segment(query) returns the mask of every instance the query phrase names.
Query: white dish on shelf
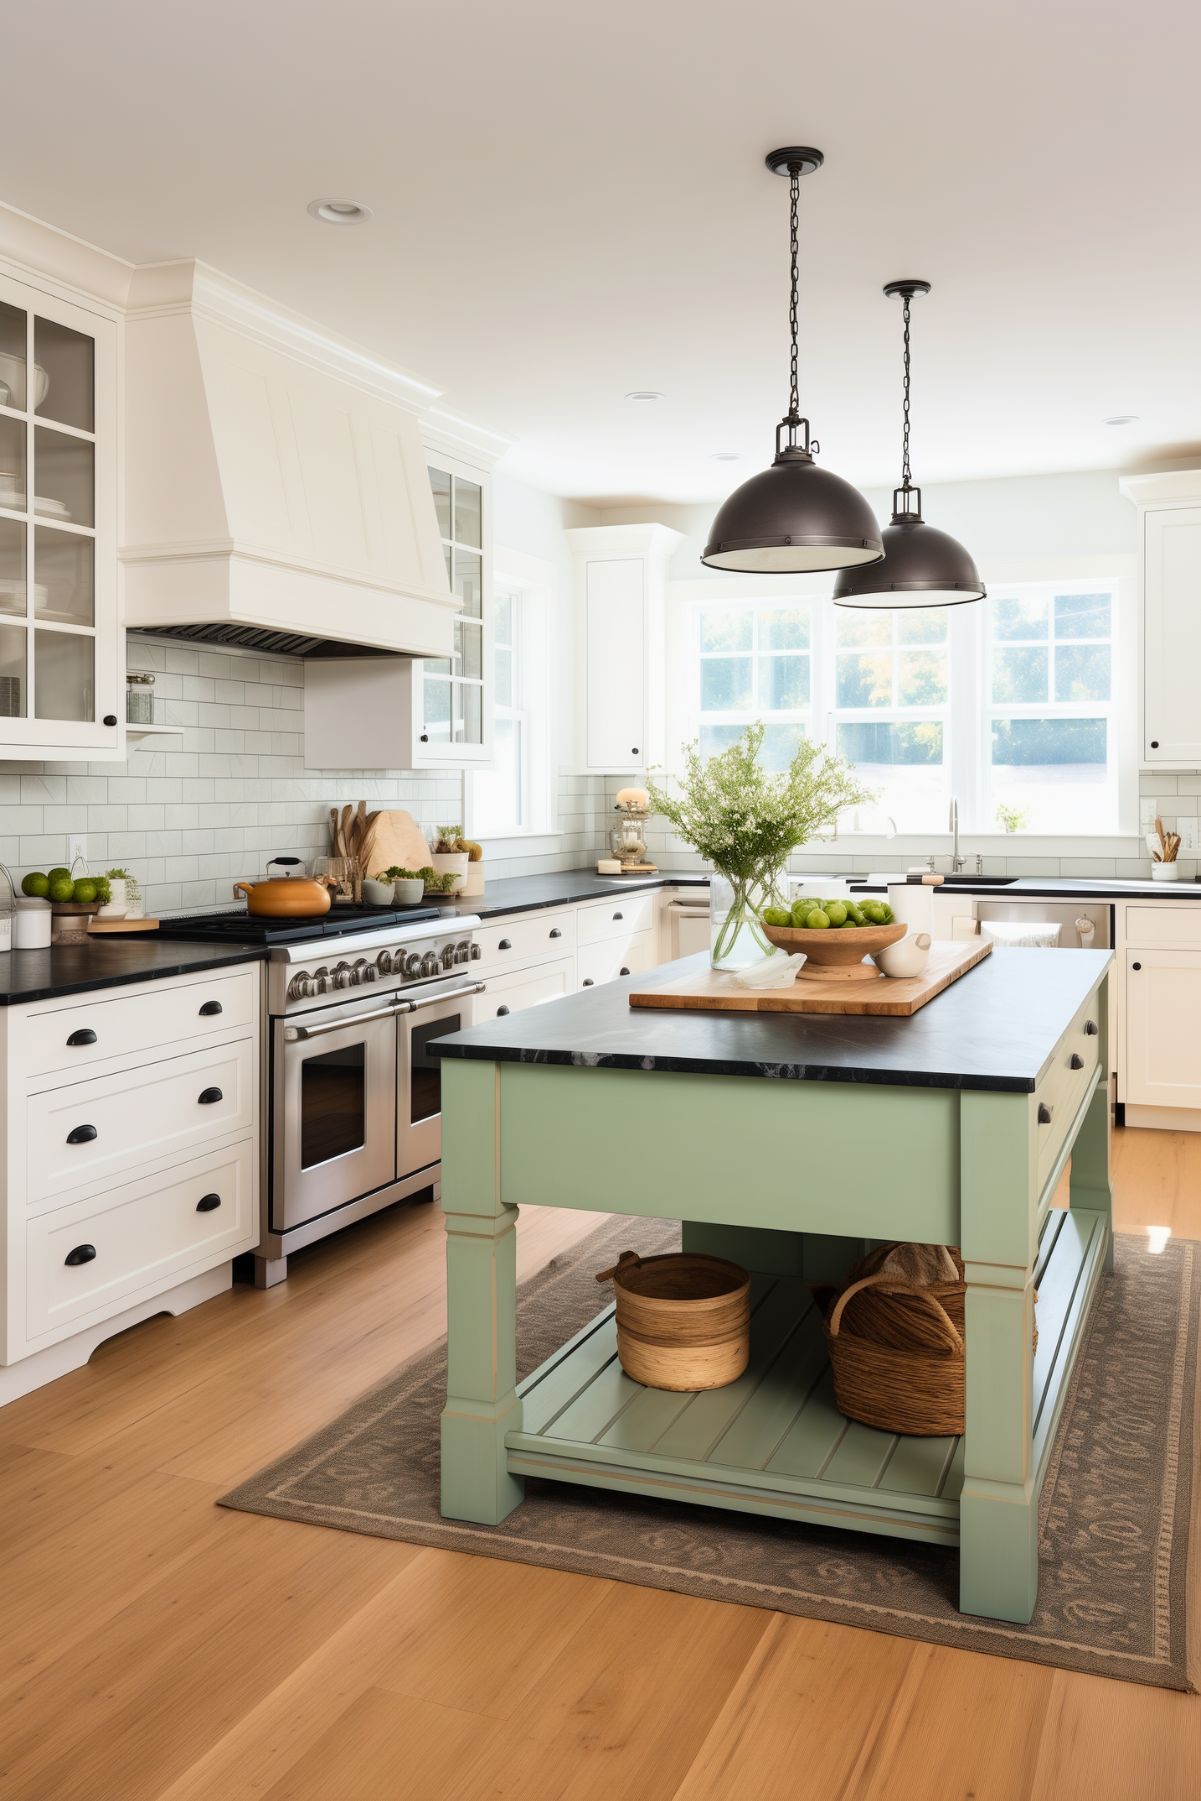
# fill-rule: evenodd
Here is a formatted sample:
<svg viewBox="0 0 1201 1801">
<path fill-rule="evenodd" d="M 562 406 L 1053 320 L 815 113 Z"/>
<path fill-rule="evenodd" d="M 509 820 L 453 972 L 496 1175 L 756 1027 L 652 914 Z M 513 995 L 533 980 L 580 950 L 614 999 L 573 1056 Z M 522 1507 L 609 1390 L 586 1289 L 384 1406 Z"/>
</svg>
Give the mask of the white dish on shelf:
<svg viewBox="0 0 1201 1801">
<path fill-rule="evenodd" d="M 11 394 L 19 391 L 25 384 L 25 359 L 9 353 L 0 353 L 0 381 L 7 385 Z M 34 386 L 33 409 L 39 409 L 49 390 L 49 376 L 41 365 L 34 364 Z"/>
<path fill-rule="evenodd" d="M 33 511 L 38 514 L 50 517 L 71 519 L 70 509 L 61 501 L 47 497 L 34 496 Z"/>
</svg>

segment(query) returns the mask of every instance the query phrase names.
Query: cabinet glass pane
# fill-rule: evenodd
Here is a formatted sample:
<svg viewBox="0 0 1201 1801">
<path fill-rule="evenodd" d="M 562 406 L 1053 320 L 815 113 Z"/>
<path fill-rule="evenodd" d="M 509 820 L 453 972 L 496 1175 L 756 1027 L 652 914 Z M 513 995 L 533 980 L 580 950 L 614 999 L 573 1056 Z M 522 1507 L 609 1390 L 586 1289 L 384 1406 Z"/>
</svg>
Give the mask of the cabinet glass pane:
<svg viewBox="0 0 1201 1801">
<path fill-rule="evenodd" d="M 440 536 L 445 539 L 452 538 L 451 479 L 450 475 L 431 467 L 429 473 L 434 498 Z"/>
<path fill-rule="evenodd" d="M 95 639 L 89 634 L 70 634 L 39 628 L 35 633 L 34 656 L 35 713 L 38 718 L 77 721 L 92 720 L 95 716 L 94 687 Z"/>
<path fill-rule="evenodd" d="M 0 303 L 0 404 L 24 411 L 26 396 L 26 315 L 24 311 L 6 303 Z"/>
<path fill-rule="evenodd" d="M 476 745 L 482 741 L 482 690 L 478 685 L 456 684 L 453 692 L 454 712 L 453 742 Z"/>
<path fill-rule="evenodd" d="M 455 477 L 454 483 L 454 526 L 453 537 L 458 544 L 482 548 L 482 488 L 478 484 Z"/>
<path fill-rule="evenodd" d="M 23 717 L 26 713 L 26 678 L 27 632 L 25 627 L 0 622 L 0 717 Z"/>
<path fill-rule="evenodd" d="M 453 590 L 462 600 L 462 610 L 465 615 L 477 618 L 482 618 L 482 558 L 477 552 L 455 549 Z"/>
<path fill-rule="evenodd" d="M 94 447 L 91 443 L 57 432 L 52 428 L 39 425 L 35 431 L 34 455 L 33 510 L 39 515 L 87 526 L 94 525 Z"/>
<path fill-rule="evenodd" d="M 482 622 L 477 624 L 469 620 L 457 619 L 454 624 L 456 670 L 458 674 L 478 679 L 482 676 Z"/>
<path fill-rule="evenodd" d="M 34 612 L 39 621 L 77 625 L 93 625 L 94 618 L 94 538 L 36 524 L 34 530 Z"/>
<path fill-rule="evenodd" d="M 22 511 L 26 508 L 26 427 L 24 422 L 0 416 L 0 508 Z"/>
<path fill-rule="evenodd" d="M 450 680 L 426 677 L 424 684 L 424 730 L 431 744 L 446 743 L 450 740 L 451 718 L 451 684 Z"/>
<path fill-rule="evenodd" d="M 94 340 L 57 322 L 34 316 L 34 352 L 35 374 L 34 409 L 44 417 L 87 431 L 94 430 Z"/>
<path fill-rule="evenodd" d="M 0 518 L 0 613 L 25 615 L 27 609 L 26 592 L 26 525 L 21 521 Z"/>
</svg>

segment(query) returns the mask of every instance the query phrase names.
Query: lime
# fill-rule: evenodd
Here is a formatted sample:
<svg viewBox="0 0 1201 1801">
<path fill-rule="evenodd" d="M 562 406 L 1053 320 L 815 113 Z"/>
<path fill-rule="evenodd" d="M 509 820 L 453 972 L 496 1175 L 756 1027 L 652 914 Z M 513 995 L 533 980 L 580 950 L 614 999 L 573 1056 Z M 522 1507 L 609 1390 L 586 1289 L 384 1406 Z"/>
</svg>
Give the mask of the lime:
<svg viewBox="0 0 1201 1801">
<path fill-rule="evenodd" d="M 847 901 L 847 907 L 849 922 L 856 927 L 865 924 L 864 916 L 859 905 L 852 901 Z"/>
<path fill-rule="evenodd" d="M 848 916 L 848 910 L 845 903 L 837 900 L 826 903 L 825 909 L 831 926 L 837 928 L 845 926 Z"/>
<path fill-rule="evenodd" d="M 65 878 L 61 876 L 56 877 L 52 876 L 48 880 L 48 894 L 51 901 L 59 904 L 70 903 L 74 897 L 75 885 L 69 874 Z"/>
<path fill-rule="evenodd" d="M 91 904 L 96 902 L 98 897 L 98 886 L 96 881 L 90 878 L 84 878 L 75 881 L 73 885 L 73 901 L 80 904 Z"/>
<path fill-rule="evenodd" d="M 806 916 L 815 903 L 810 899 L 797 899 L 791 904 L 791 921 L 794 927 L 800 928 L 804 927 Z"/>
<path fill-rule="evenodd" d="M 861 909 L 865 919 L 876 926 L 884 923 L 884 909 L 883 904 L 877 901 L 864 901 Z"/>
<path fill-rule="evenodd" d="M 792 914 L 788 908 L 777 906 L 769 906 L 764 911 L 762 916 L 765 923 L 773 927 L 789 927 L 792 923 Z"/>
<path fill-rule="evenodd" d="M 21 884 L 22 893 L 26 896 L 43 898 L 47 896 L 49 885 L 49 879 L 46 874 L 38 872 L 29 872 L 24 877 Z"/>
<path fill-rule="evenodd" d="M 56 880 L 71 878 L 71 871 L 64 867 L 59 866 L 52 869 L 48 872 L 48 881 L 52 883 Z"/>
<path fill-rule="evenodd" d="M 821 908 L 814 908 L 808 915 L 805 922 L 806 929 L 813 930 L 821 930 L 830 928 L 831 921 L 827 913 Z"/>
<path fill-rule="evenodd" d="M 894 923 L 894 915 L 893 911 L 889 905 L 885 903 L 882 910 L 882 923 L 887 924 L 885 925 Z"/>
</svg>

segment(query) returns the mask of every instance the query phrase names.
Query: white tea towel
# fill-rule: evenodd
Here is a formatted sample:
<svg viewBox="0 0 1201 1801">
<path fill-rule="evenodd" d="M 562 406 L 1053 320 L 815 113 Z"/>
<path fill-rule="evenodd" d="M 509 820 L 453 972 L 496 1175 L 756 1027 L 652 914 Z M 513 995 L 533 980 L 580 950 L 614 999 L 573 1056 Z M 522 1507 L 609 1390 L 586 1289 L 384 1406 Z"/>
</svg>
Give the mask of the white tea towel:
<svg viewBox="0 0 1201 1801">
<path fill-rule="evenodd" d="M 791 955 L 778 948 L 769 956 L 757 963 L 732 972 L 732 980 L 739 986 L 754 989 L 781 986 L 794 979 L 805 958 L 800 954 Z"/>
<path fill-rule="evenodd" d="M 1059 945 L 1061 928 L 1059 924 L 1033 921 L 1029 923 L 980 921 L 980 932 L 997 944 L 1009 947 L 1054 947 Z"/>
</svg>

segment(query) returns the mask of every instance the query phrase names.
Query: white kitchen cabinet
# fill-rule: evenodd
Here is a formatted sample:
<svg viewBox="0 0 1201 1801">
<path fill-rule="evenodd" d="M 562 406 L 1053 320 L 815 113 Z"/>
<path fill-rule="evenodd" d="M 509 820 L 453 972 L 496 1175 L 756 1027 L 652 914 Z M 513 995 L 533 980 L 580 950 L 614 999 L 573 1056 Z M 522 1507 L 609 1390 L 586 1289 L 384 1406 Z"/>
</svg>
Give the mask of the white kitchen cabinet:
<svg viewBox="0 0 1201 1801">
<path fill-rule="evenodd" d="M 577 566 L 577 668 L 580 768 L 595 773 L 637 772 L 665 761 L 666 647 L 666 596 L 669 561 L 682 535 L 658 524 L 579 528 L 568 532 Z"/>
<path fill-rule="evenodd" d="M 549 1000 L 556 999 L 573 992 L 576 984 L 576 966 L 574 957 L 564 957 L 524 969 L 488 978 L 486 992 L 477 997 L 472 1023 L 478 1024 L 519 1012 Z"/>
<path fill-rule="evenodd" d="M 1127 478 L 1121 488 L 1140 510 L 1140 603 L 1142 628 L 1141 757 L 1145 766 L 1196 768 L 1201 765 L 1201 703 L 1198 698 L 1198 672 L 1201 668 L 1201 472 Z"/>
<path fill-rule="evenodd" d="M 117 318 L 69 302 L 52 291 L 0 274 L 0 759 L 115 760 L 125 756 L 123 663 L 116 570 L 117 480 Z"/>
<path fill-rule="evenodd" d="M 1125 955 L 1125 1058 L 1121 1094 L 1128 1108 L 1201 1109 L 1201 1037 L 1196 1028 L 1201 1015 L 1201 948 L 1190 950 L 1130 946 Z M 1127 1123 L 1152 1123 L 1129 1117 Z"/>
<path fill-rule="evenodd" d="M 629 975 L 640 974 L 656 966 L 659 961 L 656 930 L 652 927 L 620 938 L 607 938 L 593 944 L 581 945 L 577 955 L 578 984 L 582 988 L 605 984 Z"/>
</svg>

